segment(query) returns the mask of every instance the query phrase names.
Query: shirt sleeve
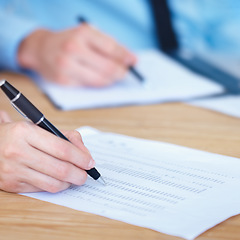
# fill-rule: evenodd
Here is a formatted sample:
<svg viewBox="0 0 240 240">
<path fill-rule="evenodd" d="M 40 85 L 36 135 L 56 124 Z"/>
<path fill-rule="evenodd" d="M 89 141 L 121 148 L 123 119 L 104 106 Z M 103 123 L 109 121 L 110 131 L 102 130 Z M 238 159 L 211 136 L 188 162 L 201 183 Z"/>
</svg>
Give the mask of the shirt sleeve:
<svg viewBox="0 0 240 240">
<path fill-rule="evenodd" d="M 25 19 L 17 16 L 17 15 L 6 13 L 5 11 L 1 10 L 0 11 L 0 65 L 0 69 L 15 71 L 19 71 L 21 68 L 18 63 L 17 60 L 17 54 L 19 45 L 23 39 L 36 29 L 40 27 L 38 24 L 30 19 Z"/>
</svg>

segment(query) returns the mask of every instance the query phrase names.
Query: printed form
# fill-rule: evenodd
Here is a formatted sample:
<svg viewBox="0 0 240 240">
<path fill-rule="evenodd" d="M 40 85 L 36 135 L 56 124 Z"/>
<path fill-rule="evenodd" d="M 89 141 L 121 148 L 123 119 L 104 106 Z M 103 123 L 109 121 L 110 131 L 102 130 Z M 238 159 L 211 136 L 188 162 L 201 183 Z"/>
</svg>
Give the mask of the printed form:
<svg viewBox="0 0 240 240">
<path fill-rule="evenodd" d="M 88 127 L 80 128 L 85 145 L 89 148 L 96 163 L 96 167 L 102 175 L 108 185 L 104 186 L 89 178 L 83 186 L 72 186 L 67 190 L 54 194 L 44 192 L 23 194 L 24 195 L 79 210 L 103 216 L 139 226 L 149 228 L 163 233 L 181 237 L 187 239 L 193 239 L 208 229 L 232 216 L 240 213 L 240 176 L 239 172 L 240 164 L 239 159 L 201 151 L 166 143 L 140 139 L 111 133 L 104 133 Z"/>
</svg>

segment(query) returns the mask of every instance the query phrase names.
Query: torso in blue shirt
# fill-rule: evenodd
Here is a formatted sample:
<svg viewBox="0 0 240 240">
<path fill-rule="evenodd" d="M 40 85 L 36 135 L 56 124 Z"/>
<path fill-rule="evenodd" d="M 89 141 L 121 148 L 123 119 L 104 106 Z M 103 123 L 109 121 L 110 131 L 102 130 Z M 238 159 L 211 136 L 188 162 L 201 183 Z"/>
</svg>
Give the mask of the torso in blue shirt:
<svg viewBox="0 0 240 240">
<path fill-rule="evenodd" d="M 5 1 L 9 12 L 10 7 L 18 15 L 22 17 L 27 18 L 31 21 L 31 19 L 43 26 L 55 30 L 62 30 L 67 28 L 76 26 L 78 24 L 77 19 L 80 15 L 85 17 L 92 24 L 102 31 L 110 35 L 129 48 L 135 50 L 150 48 L 157 46 L 155 35 L 154 25 L 152 17 L 151 10 L 148 0 L 53 0 L 49 1 L 39 0 L 24 0 L 18 1 Z"/>
<path fill-rule="evenodd" d="M 27 29 L 23 30 L 24 26 L 26 28 L 28 22 L 32 23 L 39 27 L 45 27 L 54 30 L 63 30 L 77 25 L 77 18 L 82 15 L 92 24 L 104 32 L 108 34 L 133 51 L 144 49 L 157 47 L 157 42 L 151 8 L 149 0 L 53 0 L 49 1 L 45 0 L 0 0 L 0 9 L 7 13 L 7 20 L 1 26 L 0 32 L 1 36 L 0 49 L 0 68 L 16 69 L 16 56 L 17 47 L 19 43 L 28 31 Z M 172 15 L 175 29 L 179 40 L 182 46 L 189 48 L 195 51 L 208 51 L 212 50 L 234 54 L 240 56 L 240 45 L 239 22 L 240 2 L 233 0 L 173 0 L 169 0 Z M 26 19 L 26 21 L 22 21 L 13 20 L 14 16 Z M 33 27 L 28 27 L 31 31 Z"/>
</svg>

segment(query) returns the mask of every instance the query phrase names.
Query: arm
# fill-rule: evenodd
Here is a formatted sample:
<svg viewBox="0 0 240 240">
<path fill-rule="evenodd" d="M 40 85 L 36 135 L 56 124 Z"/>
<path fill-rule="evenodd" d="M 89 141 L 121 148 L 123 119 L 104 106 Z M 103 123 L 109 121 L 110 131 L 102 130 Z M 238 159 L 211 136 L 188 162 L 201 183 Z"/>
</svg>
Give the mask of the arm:
<svg viewBox="0 0 240 240">
<path fill-rule="evenodd" d="M 36 71 L 46 79 L 65 85 L 78 85 L 99 87 L 111 84 L 116 81 L 121 80 L 127 72 L 128 66 L 135 64 L 136 60 L 134 55 L 110 37 L 104 34 L 87 24 L 81 24 L 80 26 L 62 31 L 58 32 L 55 32 L 44 29 L 38 29 L 24 39 L 19 47 L 18 56 L 18 61 L 21 66 Z"/>
<path fill-rule="evenodd" d="M 123 78 L 126 73 L 129 66 L 136 64 L 136 58 L 133 54 L 118 43 L 115 40 L 92 27 L 86 24 L 70 29 L 58 32 L 54 32 L 46 29 L 42 29 L 39 24 L 31 20 L 20 18 L 13 14 L 0 10 L 0 17 L 1 26 L 0 31 L 0 69 L 5 69 L 13 71 L 19 71 L 23 68 L 35 71 L 43 77 L 54 82 L 66 85 L 78 85 L 99 87 L 111 84 Z"/>
</svg>

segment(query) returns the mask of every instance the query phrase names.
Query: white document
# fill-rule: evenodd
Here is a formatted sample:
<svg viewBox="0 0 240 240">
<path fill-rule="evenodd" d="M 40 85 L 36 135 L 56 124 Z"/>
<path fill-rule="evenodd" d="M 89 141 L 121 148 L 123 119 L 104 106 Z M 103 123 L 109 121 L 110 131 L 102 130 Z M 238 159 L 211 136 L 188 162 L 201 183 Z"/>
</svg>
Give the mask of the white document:
<svg viewBox="0 0 240 240">
<path fill-rule="evenodd" d="M 165 55 L 155 50 L 149 50 L 139 54 L 139 62 L 137 66 L 138 71 L 145 77 L 146 81 L 144 85 L 139 82 L 130 72 L 127 78 L 123 81 L 107 87 L 98 89 L 94 88 L 70 87 L 65 87 L 50 83 L 39 79 L 35 79 L 40 88 L 41 88 L 57 107 L 63 110 L 81 109 L 107 107 L 125 105 L 158 103 L 168 101 L 176 101 L 189 99 L 201 96 L 207 96 L 222 92 L 223 87 L 205 78 L 190 71 Z"/>
<path fill-rule="evenodd" d="M 240 173 L 240 159 L 205 152 L 175 145 L 153 141 L 146 140 L 110 133 L 103 133 L 90 128 L 80 128 L 84 142 L 91 152 L 96 162 L 96 167 L 102 175 L 108 185 L 104 186 L 89 177 L 86 183 L 82 186 L 72 186 L 67 190 L 54 194 L 44 192 L 23 194 L 28 196 L 79 210 L 96 214 L 165 233 L 189 239 L 193 239 L 206 230 L 232 216 L 240 213 Z"/>
<path fill-rule="evenodd" d="M 240 117 L 240 95 L 225 95 L 227 96 L 223 96 L 208 98 L 202 99 L 186 102 L 192 105 L 201 107 L 216 111 L 222 113 L 232 116 L 236 117 Z"/>
</svg>

